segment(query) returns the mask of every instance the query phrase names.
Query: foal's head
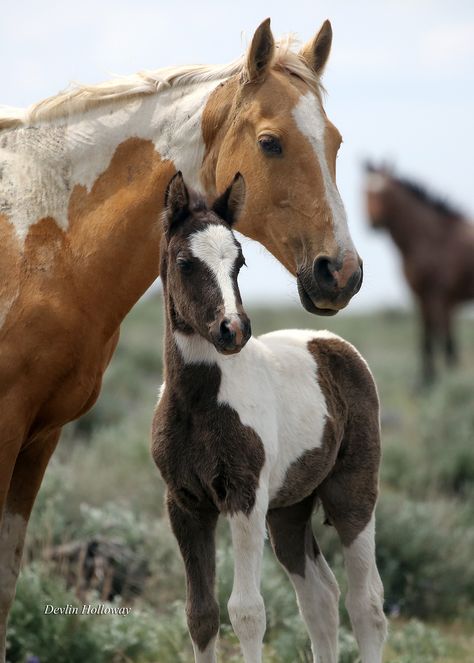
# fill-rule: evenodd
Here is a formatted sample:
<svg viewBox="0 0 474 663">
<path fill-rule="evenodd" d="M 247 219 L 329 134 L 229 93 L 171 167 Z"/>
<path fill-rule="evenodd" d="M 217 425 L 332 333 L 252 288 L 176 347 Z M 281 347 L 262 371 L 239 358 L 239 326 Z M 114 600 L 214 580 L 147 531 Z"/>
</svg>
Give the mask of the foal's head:
<svg viewBox="0 0 474 663">
<path fill-rule="evenodd" d="M 230 228 L 238 218 L 244 203 L 245 185 L 243 177 L 238 173 L 229 187 L 209 208 L 203 198 L 186 187 L 182 175 L 179 171 L 169 183 L 165 196 L 164 235 L 161 252 L 161 274 L 172 328 L 187 334 L 198 334 L 212 343 L 219 353 L 232 354 L 241 351 L 251 335 L 250 322 L 243 308 L 237 281 L 239 271 L 244 262 L 241 247 Z"/>
</svg>

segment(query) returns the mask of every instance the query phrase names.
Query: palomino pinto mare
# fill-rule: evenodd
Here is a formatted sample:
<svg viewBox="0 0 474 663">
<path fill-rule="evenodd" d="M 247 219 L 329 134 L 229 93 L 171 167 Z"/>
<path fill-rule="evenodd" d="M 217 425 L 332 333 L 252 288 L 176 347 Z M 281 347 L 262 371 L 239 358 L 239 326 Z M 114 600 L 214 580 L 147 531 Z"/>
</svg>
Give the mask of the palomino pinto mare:
<svg viewBox="0 0 474 663">
<path fill-rule="evenodd" d="M 329 23 L 297 54 L 273 40 L 268 19 L 257 30 L 246 55 L 231 65 L 182 67 L 149 72 L 97 86 L 74 88 L 23 111 L 0 111 L 0 514 L 0 653 L 4 648 L 6 618 L 13 597 L 27 523 L 42 477 L 63 425 L 90 409 L 99 394 L 102 376 L 117 343 L 121 320 L 158 275 L 158 247 L 162 232 L 159 220 L 166 183 L 179 168 L 194 186 L 209 195 L 223 190 L 239 168 L 250 182 L 247 203 L 237 229 L 266 246 L 297 278 L 303 305 L 312 312 L 330 314 L 344 307 L 360 286 L 362 274 L 335 181 L 335 161 L 341 135 L 324 114 L 319 81 L 331 47 L 331 28 Z"/>
<path fill-rule="evenodd" d="M 215 571 L 215 530 L 219 512 L 230 521 L 235 563 L 233 591 L 227 608 L 246 663 L 260 663 L 265 625 L 265 610 L 260 592 L 260 577 L 266 522 L 275 553 L 291 579 L 311 639 L 315 663 L 337 663 L 338 586 L 313 536 L 310 518 L 317 502 L 321 502 L 327 517 L 336 528 L 342 542 L 349 585 L 346 603 L 364 663 L 381 663 L 386 624 L 383 609 L 383 589 L 375 562 L 374 511 L 377 496 L 380 453 L 378 397 L 373 379 L 365 361 L 351 345 L 329 332 L 285 330 L 250 339 L 250 324 L 241 302 L 237 279 L 244 256 L 229 226 L 237 221 L 244 204 L 244 181 L 240 174 L 209 210 L 202 197 L 186 189 L 180 172 L 169 182 L 161 254 L 161 270 L 165 304 L 164 381 L 153 422 L 152 455 L 166 482 L 169 517 L 185 563 L 187 579 L 187 618 L 197 663 L 214 663 L 219 616 L 214 593 Z"/>
<path fill-rule="evenodd" d="M 412 182 L 397 178 L 386 169 L 367 165 L 366 193 L 368 213 L 371 225 L 375 228 L 386 228 L 400 251 L 406 278 L 417 299 L 422 318 L 422 347 L 423 367 L 422 376 L 425 383 L 431 382 L 435 373 L 433 350 L 435 341 L 439 340 L 443 344 L 448 365 L 456 364 L 457 350 L 452 329 L 453 311 L 460 303 L 474 299 L 474 225 L 468 222 L 459 212 L 444 202 L 428 194 L 425 189 Z"/>
</svg>

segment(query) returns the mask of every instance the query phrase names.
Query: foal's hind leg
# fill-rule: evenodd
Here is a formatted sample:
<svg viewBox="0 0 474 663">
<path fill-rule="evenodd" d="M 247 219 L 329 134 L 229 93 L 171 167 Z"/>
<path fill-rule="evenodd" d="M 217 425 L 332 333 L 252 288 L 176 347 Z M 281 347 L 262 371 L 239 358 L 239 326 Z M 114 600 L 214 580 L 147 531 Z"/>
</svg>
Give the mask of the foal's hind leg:
<svg viewBox="0 0 474 663">
<path fill-rule="evenodd" d="M 343 544 L 344 559 L 348 578 L 348 590 L 346 598 L 346 605 L 359 647 L 362 663 L 381 663 L 384 643 L 387 629 L 383 608 L 383 587 L 376 564 L 375 553 L 375 520 L 374 511 L 377 491 L 376 474 L 370 470 L 370 458 L 360 458 L 360 464 L 367 462 L 367 470 L 354 466 L 351 470 L 341 469 L 324 482 L 318 490 L 326 513 L 336 528 Z"/>
<path fill-rule="evenodd" d="M 273 548 L 278 559 L 288 574 L 297 594 L 298 604 L 310 636 L 315 663 L 337 663 L 337 636 L 339 620 L 339 589 L 335 578 L 318 547 L 312 533 L 311 516 L 315 497 L 310 496 L 298 504 L 288 507 L 273 509 L 268 512 L 267 520 Z"/>
<path fill-rule="evenodd" d="M 196 663 L 216 663 L 215 645 L 219 627 L 219 608 L 214 596 L 215 572 L 215 531 L 218 515 L 217 511 L 197 511 L 195 515 L 184 511 L 168 493 L 167 504 L 172 528 L 178 542 L 185 566 L 187 591 L 186 610 L 188 627 L 192 641 Z"/>
</svg>

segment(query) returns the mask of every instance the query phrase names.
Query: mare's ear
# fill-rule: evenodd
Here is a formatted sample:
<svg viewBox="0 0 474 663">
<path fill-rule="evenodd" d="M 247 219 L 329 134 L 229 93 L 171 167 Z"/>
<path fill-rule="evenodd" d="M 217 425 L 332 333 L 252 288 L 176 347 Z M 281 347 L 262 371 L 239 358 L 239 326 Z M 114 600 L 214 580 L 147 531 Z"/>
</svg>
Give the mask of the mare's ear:
<svg viewBox="0 0 474 663">
<path fill-rule="evenodd" d="M 330 53 L 332 41 L 332 29 L 330 21 L 326 20 L 315 37 L 303 46 L 299 53 L 300 57 L 304 59 L 309 67 L 319 76 L 322 75 Z"/>
<path fill-rule="evenodd" d="M 247 73 L 247 80 L 251 82 L 256 81 L 264 77 L 272 61 L 274 53 L 275 45 L 274 40 L 270 26 L 270 18 L 266 18 L 259 26 L 255 32 L 249 49 L 247 53 L 246 67 Z"/>
<path fill-rule="evenodd" d="M 212 209 L 219 217 L 223 219 L 231 226 L 238 220 L 243 209 L 245 203 L 246 187 L 244 178 L 238 171 L 230 185 L 213 203 Z"/>
<path fill-rule="evenodd" d="M 171 179 L 165 191 L 165 200 L 164 227 L 167 238 L 176 224 L 185 219 L 189 213 L 189 193 L 184 181 L 181 171 L 178 171 Z"/>
</svg>

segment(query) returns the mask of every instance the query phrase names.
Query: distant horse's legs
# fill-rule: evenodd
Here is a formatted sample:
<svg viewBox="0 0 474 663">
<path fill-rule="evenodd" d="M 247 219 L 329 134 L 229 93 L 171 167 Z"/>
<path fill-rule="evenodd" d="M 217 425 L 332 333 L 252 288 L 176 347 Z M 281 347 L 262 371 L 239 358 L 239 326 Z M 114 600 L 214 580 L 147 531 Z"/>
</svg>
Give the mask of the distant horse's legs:
<svg viewBox="0 0 474 663">
<path fill-rule="evenodd" d="M 377 486 L 376 463 L 368 458 L 361 457 L 358 465 L 357 458 L 350 458 L 351 467 L 344 465 L 322 484 L 318 491 L 327 515 L 336 528 L 343 544 L 344 559 L 348 578 L 348 590 L 346 598 L 346 605 L 359 647 L 362 663 L 381 663 L 384 643 L 387 629 L 383 608 L 383 586 L 377 569 L 375 555 L 375 523 L 373 510 L 375 506 Z M 374 468 L 370 467 L 372 461 Z"/>
<path fill-rule="evenodd" d="M 20 567 L 27 525 L 35 499 L 51 454 L 56 446 L 61 430 L 56 430 L 43 436 L 38 437 L 19 453 L 15 465 L 8 492 L 0 530 L 0 662 L 3 663 L 6 634 L 6 623 L 15 592 L 16 583 Z"/>
<path fill-rule="evenodd" d="M 278 559 L 287 572 L 296 591 L 299 607 L 310 636 L 315 663 L 337 663 L 337 652 L 339 613 L 338 609 L 339 597 L 339 589 L 335 578 L 318 547 L 314 538 L 311 525 L 311 517 L 315 498 L 311 496 L 298 504 L 286 508 L 270 509 L 267 519 L 273 548 Z"/>
<path fill-rule="evenodd" d="M 434 357 L 434 341 L 436 322 L 434 307 L 431 299 L 420 299 L 421 318 L 422 326 L 421 350 L 422 354 L 422 379 L 424 384 L 429 384 L 433 382 L 435 376 Z"/>
<path fill-rule="evenodd" d="M 243 654 L 245 663 L 262 663 L 262 644 L 266 626 L 266 620 L 264 604 L 260 591 L 261 568 L 265 535 L 265 521 L 268 504 L 268 494 L 261 487 L 257 491 L 256 502 L 249 516 L 241 512 L 229 517 L 232 537 L 234 560 L 234 582 L 231 596 L 228 603 L 229 616 L 235 633 L 239 639 Z"/>
<path fill-rule="evenodd" d="M 457 346 L 453 332 L 453 313 L 451 308 L 447 306 L 445 309 L 443 317 L 443 329 L 442 329 L 444 340 L 444 346 L 447 366 L 452 367 L 458 364 L 458 357 Z"/>
<path fill-rule="evenodd" d="M 185 565 L 187 585 L 187 593 L 186 610 L 188 626 L 192 641 L 196 663 L 216 663 L 215 645 L 219 627 L 219 609 L 214 595 L 215 573 L 215 531 L 218 515 L 218 511 L 199 511 L 194 515 L 182 509 L 172 497 L 168 495 L 167 504 L 172 528 L 178 542 Z"/>
</svg>

